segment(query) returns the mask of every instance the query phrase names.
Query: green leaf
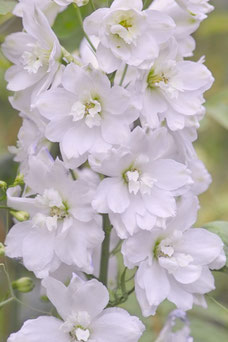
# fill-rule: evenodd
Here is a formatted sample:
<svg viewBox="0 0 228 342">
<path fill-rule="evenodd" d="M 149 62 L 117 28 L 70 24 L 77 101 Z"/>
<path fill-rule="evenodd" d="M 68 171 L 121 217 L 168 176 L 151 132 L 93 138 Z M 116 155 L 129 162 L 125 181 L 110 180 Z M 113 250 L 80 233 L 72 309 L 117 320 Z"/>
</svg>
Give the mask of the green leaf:
<svg viewBox="0 0 228 342">
<path fill-rule="evenodd" d="M 228 88 L 226 88 L 209 99 L 206 105 L 207 113 L 215 120 L 221 125 L 225 128 L 228 129 Z"/>
<path fill-rule="evenodd" d="M 0 15 L 5 15 L 12 12 L 14 8 L 17 3 L 16 1 L 12 0 L 0 0 Z"/>
<path fill-rule="evenodd" d="M 228 222 L 226 221 L 213 221 L 215 222 L 211 222 L 204 225 L 204 229 L 205 228 L 211 232 L 212 232 L 218 235 L 222 240 L 224 244 L 224 250 L 227 258 L 226 263 L 226 268 L 228 268 Z"/>
</svg>

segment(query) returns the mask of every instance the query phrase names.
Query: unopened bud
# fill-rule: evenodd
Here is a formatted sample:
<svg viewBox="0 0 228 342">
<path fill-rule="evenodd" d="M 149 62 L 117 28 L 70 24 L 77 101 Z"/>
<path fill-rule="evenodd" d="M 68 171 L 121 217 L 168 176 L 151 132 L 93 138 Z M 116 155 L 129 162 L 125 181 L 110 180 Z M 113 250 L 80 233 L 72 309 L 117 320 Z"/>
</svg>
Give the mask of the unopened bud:
<svg viewBox="0 0 228 342">
<path fill-rule="evenodd" d="M 23 277 L 17 280 L 12 282 L 12 288 L 20 292 L 24 293 L 31 292 L 35 286 L 35 285 L 32 279 L 28 277 Z"/>
<path fill-rule="evenodd" d="M 4 191 L 4 193 L 7 189 L 7 183 L 4 181 L 0 181 L 0 189 Z"/>
<path fill-rule="evenodd" d="M 5 245 L 4 247 L 3 243 L 0 242 L 0 257 L 5 256 Z"/>
<path fill-rule="evenodd" d="M 15 179 L 14 183 L 13 184 L 14 187 L 18 185 L 23 185 L 24 183 L 24 175 L 20 173 L 20 175 L 19 173 Z"/>
<path fill-rule="evenodd" d="M 24 211 L 15 211 L 11 210 L 10 213 L 13 217 L 14 217 L 20 222 L 22 222 L 28 220 L 30 216 L 29 213 L 28 213 Z"/>
</svg>

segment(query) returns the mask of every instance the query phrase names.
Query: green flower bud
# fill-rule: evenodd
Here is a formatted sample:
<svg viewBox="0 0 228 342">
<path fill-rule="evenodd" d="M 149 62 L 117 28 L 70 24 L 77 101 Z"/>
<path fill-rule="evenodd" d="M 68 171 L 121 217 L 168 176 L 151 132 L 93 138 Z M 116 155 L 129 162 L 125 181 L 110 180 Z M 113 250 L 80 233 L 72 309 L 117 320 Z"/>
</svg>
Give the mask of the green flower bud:
<svg viewBox="0 0 228 342">
<path fill-rule="evenodd" d="M 4 181 L 0 181 L 0 189 L 5 192 L 6 192 L 7 188 L 7 183 Z"/>
<path fill-rule="evenodd" d="M 13 182 L 13 186 L 22 185 L 24 185 L 24 175 L 20 173 L 20 175 L 19 173 L 15 179 L 14 184 Z"/>
<path fill-rule="evenodd" d="M 0 257 L 5 256 L 5 245 L 4 247 L 3 243 L 0 242 Z"/>
<path fill-rule="evenodd" d="M 30 216 L 29 213 L 28 213 L 24 211 L 15 211 L 11 210 L 10 213 L 13 217 L 14 217 L 20 222 L 22 222 L 28 220 Z"/>
<path fill-rule="evenodd" d="M 20 292 L 24 293 L 31 292 L 35 286 L 35 285 L 32 279 L 28 277 L 23 277 L 17 280 L 12 282 L 12 288 Z"/>
</svg>

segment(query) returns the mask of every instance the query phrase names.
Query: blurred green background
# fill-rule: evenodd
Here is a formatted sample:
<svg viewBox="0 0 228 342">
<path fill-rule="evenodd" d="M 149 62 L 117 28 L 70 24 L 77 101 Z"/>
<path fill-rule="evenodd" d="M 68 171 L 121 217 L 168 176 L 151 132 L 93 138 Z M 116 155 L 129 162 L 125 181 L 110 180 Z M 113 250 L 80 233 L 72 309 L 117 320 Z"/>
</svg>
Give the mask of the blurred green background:
<svg viewBox="0 0 228 342">
<path fill-rule="evenodd" d="M 198 60 L 202 55 L 206 55 L 206 64 L 215 77 L 215 82 L 211 90 L 206 93 L 207 105 L 207 114 L 201 125 L 199 132 L 199 138 L 195 146 L 199 156 L 204 162 L 213 178 L 213 182 L 209 190 L 204 194 L 200 196 L 201 209 L 199 213 L 198 226 L 212 221 L 221 220 L 228 221 L 228 94 L 228 0 L 223 0 L 210 1 L 215 7 L 214 12 L 210 14 L 208 19 L 203 22 L 195 35 L 197 46 L 195 53 L 194 60 Z M 7 150 L 7 146 L 15 144 L 18 130 L 21 122 L 17 112 L 12 109 L 8 101 L 9 93 L 6 89 L 6 83 L 4 79 L 4 74 L 9 64 L 0 51 L 0 180 L 12 181 L 15 177 L 17 166 L 13 161 Z M 228 342 L 228 311 L 216 304 L 211 298 L 207 297 L 208 309 L 195 308 L 188 313 L 191 321 L 192 333 L 196 342 Z M 19 329 L 24 319 L 37 317 L 36 311 L 24 306 L 22 307 L 12 303 L 0 310 L 0 342 L 5 342 L 10 332 Z M 76 46 L 82 37 L 82 33 L 78 24 L 76 14 L 72 6 L 68 10 L 59 15 L 55 24 L 54 28 L 64 46 L 69 49 Z M 142 338 L 142 342 L 152 342 L 158 334 L 162 327 L 167 314 L 174 306 L 164 302 L 159 309 L 156 317 L 145 320 L 148 329 Z M 211 295 L 228 309 L 228 274 L 216 272 L 215 276 L 217 289 Z M 0 43 L 4 40 L 5 35 L 21 29 L 21 21 L 8 15 L 0 17 Z M 49 305 L 39 302 L 39 283 L 31 293 L 22 296 L 23 302 L 45 311 Z M 14 279 L 29 274 L 22 266 L 11 261 L 10 266 L 11 278 Z M 0 301 L 4 300 L 8 288 L 5 274 L 0 267 Z M 140 311 L 133 295 L 125 306 L 132 313 L 140 315 Z M 5 213 L 0 211 L 0 241 L 4 241 L 6 220 Z M 90 9 L 87 5 L 83 10 L 85 16 Z M 102 0 L 96 0 L 97 4 L 101 4 Z"/>
</svg>

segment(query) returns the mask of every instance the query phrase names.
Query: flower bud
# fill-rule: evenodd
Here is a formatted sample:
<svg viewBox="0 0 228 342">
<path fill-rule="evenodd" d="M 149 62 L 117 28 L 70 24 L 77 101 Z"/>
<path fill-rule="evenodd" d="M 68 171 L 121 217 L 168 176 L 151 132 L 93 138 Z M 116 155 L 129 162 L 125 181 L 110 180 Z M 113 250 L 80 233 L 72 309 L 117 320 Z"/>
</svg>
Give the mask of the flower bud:
<svg viewBox="0 0 228 342">
<path fill-rule="evenodd" d="M 35 286 L 35 285 L 32 279 L 28 277 L 23 277 L 17 280 L 12 282 L 12 285 L 13 289 L 17 290 L 17 291 L 25 293 L 30 292 L 32 291 Z"/>
<path fill-rule="evenodd" d="M 10 213 L 13 217 L 14 217 L 20 222 L 22 222 L 28 220 L 30 216 L 29 213 L 28 213 L 24 211 L 15 211 L 11 210 Z"/>
<path fill-rule="evenodd" d="M 14 184 L 13 182 L 13 186 L 22 185 L 24 185 L 24 175 L 20 173 L 20 175 L 19 173 L 15 179 Z"/>
<path fill-rule="evenodd" d="M 5 192 L 7 189 L 7 183 L 4 181 L 0 181 L 0 189 Z"/>
<path fill-rule="evenodd" d="M 5 245 L 4 247 L 3 243 L 0 242 L 0 257 L 4 256 L 5 254 Z"/>
</svg>

